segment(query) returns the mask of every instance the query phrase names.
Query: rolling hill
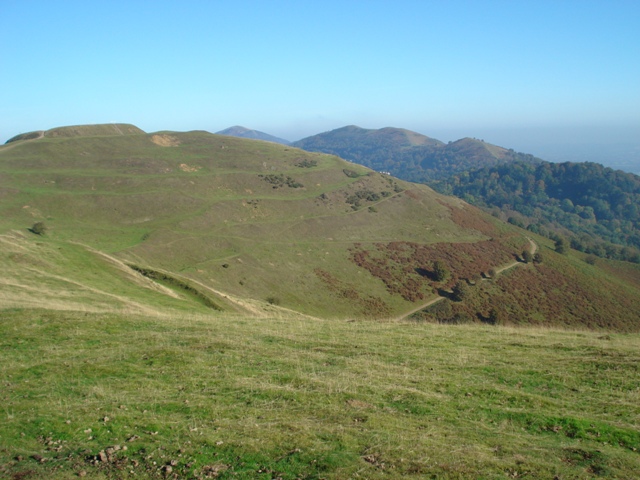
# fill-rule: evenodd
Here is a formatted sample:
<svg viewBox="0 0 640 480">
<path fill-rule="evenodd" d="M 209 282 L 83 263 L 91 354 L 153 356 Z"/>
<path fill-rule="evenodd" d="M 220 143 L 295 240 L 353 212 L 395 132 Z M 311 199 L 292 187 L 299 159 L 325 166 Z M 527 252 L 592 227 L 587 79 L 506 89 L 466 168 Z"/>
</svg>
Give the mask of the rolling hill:
<svg viewBox="0 0 640 480">
<path fill-rule="evenodd" d="M 519 153 L 472 138 L 465 138 L 447 144 L 412 131 L 397 128 L 365 129 L 355 126 L 348 126 L 299 140 L 291 145 L 310 151 L 329 153 L 366 166 L 377 171 L 383 171 L 405 180 L 415 182 L 424 182 L 444 178 L 452 174 L 471 169 L 519 160 L 534 162 L 540 161 L 531 155 Z"/>
<path fill-rule="evenodd" d="M 246 138 L 267 141 L 287 145 L 291 143 L 287 140 L 259 131 L 250 129 L 240 126 L 234 126 L 215 133 L 220 135 L 235 136 L 233 137 Z"/>
<path fill-rule="evenodd" d="M 461 201 L 327 155 L 275 144 L 200 132 L 145 132 L 109 126 L 86 126 L 26 134 L 0 148 L 0 403 L 0 477 L 19 479 L 120 478 L 283 478 L 459 479 L 464 478 L 635 478 L 638 462 L 638 333 L 640 306 L 640 265 L 604 260 L 591 265 L 580 252 L 557 253 L 548 239 L 498 220 Z"/>
<path fill-rule="evenodd" d="M 457 199 L 438 194 L 425 185 L 411 184 L 345 161 L 333 155 L 306 152 L 297 148 L 201 132 L 124 133 L 102 134 L 112 126 L 65 127 L 0 146 L 0 238 L 4 245 L 0 262 L 5 273 L 0 303 L 4 309 L 31 307 L 99 311 L 165 312 L 173 309 L 202 312 L 219 310 L 259 316 L 275 311 L 292 311 L 317 317 L 384 319 L 404 317 L 416 311 L 415 320 L 494 322 L 496 317 L 507 324 L 575 325 L 623 330 L 638 330 L 640 271 L 608 265 L 587 265 L 580 256 L 556 254 L 548 240 L 502 222 Z M 515 262 L 530 245 L 532 238 L 545 259 L 541 265 Z M 449 293 L 457 282 L 467 284 L 473 293 L 462 302 Z M 435 280 L 433 271 L 436 260 L 448 265 L 447 280 Z M 47 227 L 43 236 L 27 230 L 40 221 Z M 516 265 L 500 274 L 490 274 L 491 270 Z M 433 143 L 428 139 L 412 137 L 412 143 Z M 419 312 L 434 300 L 437 304 Z"/>
</svg>

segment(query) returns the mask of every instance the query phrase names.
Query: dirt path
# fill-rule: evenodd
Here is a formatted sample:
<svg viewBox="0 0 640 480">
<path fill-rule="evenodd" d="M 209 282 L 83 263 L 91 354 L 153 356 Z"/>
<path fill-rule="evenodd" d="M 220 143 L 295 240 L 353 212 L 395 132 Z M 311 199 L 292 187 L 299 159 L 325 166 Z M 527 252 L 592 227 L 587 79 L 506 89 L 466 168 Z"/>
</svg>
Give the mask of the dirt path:
<svg viewBox="0 0 640 480">
<path fill-rule="evenodd" d="M 392 319 L 392 321 L 398 321 L 402 320 L 419 311 L 425 308 L 441 301 L 447 297 L 440 296 L 430 300 L 407 312 L 397 317 Z M 503 266 L 496 269 L 496 274 L 498 274 L 522 264 L 522 263 L 518 261 L 513 262 Z M 530 238 L 526 237 L 529 241 L 530 245 L 530 251 L 532 255 L 536 253 L 538 249 L 538 245 Z"/>
</svg>

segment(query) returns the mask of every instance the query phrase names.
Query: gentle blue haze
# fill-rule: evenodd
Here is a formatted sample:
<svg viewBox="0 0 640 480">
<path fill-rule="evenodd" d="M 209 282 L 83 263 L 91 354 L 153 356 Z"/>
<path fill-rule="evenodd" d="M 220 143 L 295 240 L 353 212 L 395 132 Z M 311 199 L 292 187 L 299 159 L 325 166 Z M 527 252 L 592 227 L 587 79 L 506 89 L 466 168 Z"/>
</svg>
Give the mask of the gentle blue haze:
<svg viewBox="0 0 640 480">
<path fill-rule="evenodd" d="M 576 1 L 347 1 L 144 1 L 0 0 L 0 143 L 19 133 L 65 125 L 114 122 L 132 123 L 147 131 L 200 129 L 214 132 L 236 124 L 293 140 L 350 124 L 368 128 L 391 126 L 407 128 L 446 141 L 468 136 L 554 160 L 554 151 L 619 157 L 620 162 L 640 156 L 640 1 Z M 585 158 L 606 163 L 608 158 Z"/>
</svg>

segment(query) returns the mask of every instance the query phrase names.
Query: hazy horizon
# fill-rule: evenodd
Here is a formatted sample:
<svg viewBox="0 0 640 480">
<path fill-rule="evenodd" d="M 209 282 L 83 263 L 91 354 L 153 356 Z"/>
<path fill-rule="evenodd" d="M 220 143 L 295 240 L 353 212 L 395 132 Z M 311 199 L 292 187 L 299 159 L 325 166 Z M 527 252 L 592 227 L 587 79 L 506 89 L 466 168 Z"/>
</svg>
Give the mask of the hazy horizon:
<svg viewBox="0 0 640 480">
<path fill-rule="evenodd" d="M 628 1 L 601 2 L 405 1 L 330 1 L 321 3 L 244 1 L 229 3 L 189 1 L 178 4 L 166 1 L 4 2 L 0 5 L 0 58 L 2 62 L 0 117 L 0 143 L 25 132 L 69 125 L 120 122 L 132 123 L 146 131 L 199 129 L 214 132 L 238 124 L 292 141 L 351 124 L 365 128 L 402 127 L 448 142 L 468 136 L 554 161 L 577 156 L 609 165 L 612 161 L 640 163 L 640 32 L 635 23 L 640 16 L 640 3 Z"/>
</svg>

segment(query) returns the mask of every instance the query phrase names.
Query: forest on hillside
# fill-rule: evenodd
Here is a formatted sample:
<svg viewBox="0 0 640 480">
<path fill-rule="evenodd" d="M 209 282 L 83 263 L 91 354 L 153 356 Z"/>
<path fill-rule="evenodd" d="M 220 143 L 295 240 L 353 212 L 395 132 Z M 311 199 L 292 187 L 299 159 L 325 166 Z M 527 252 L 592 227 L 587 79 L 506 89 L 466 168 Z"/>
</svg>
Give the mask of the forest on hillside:
<svg viewBox="0 0 640 480">
<path fill-rule="evenodd" d="M 602 257 L 624 260 L 640 263 L 640 177 L 594 163 L 556 163 L 542 162 L 538 164 L 519 161 L 458 173 L 431 185 L 440 192 L 455 195 L 475 205 L 500 211 L 503 215 L 507 215 L 510 222 L 535 232 L 551 237 L 564 234 L 570 237 L 571 248 Z"/>
<path fill-rule="evenodd" d="M 403 180 L 421 183 L 444 179 L 453 174 L 476 168 L 518 161 L 536 163 L 543 161 L 534 156 L 494 146 L 477 139 L 467 138 L 445 144 L 436 140 L 427 144 L 417 145 L 408 144 L 405 139 L 372 134 L 366 135 L 355 135 L 350 130 L 340 129 L 340 131 L 310 137 L 294 143 L 293 146 L 309 151 L 314 151 L 332 154 L 380 172 L 386 172 Z"/>
</svg>

